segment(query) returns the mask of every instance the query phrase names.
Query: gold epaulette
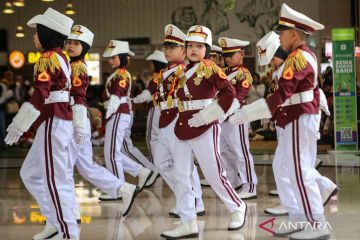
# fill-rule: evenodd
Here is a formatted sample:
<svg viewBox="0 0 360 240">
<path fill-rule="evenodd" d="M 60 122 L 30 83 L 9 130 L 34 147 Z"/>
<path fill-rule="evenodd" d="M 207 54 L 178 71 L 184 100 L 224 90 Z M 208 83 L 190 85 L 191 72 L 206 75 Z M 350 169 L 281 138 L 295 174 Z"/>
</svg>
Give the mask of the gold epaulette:
<svg viewBox="0 0 360 240">
<path fill-rule="evenodd" d="M 215 63 L 210 60 L 206 59 L 205 59 L 201 61 L 196 71 L 197 77 L 201 77 L 210 78 L 214 73 L 216 74 L 220 72 L 221 70 L 221 68 L 215 64 Z"/>
<path fill-rule="evenodd" d="M 252 84 L 253 80 L 251 74 L 248 69 L 240 67 L 238 70 L 238 74 L 236 75 L 236 79 L 241 80 L 245 80 L 250 84 Z"/>
<path fill-rule="evenodd" d="M 86 76 L 87 74 L 87 68 L 85 64 L 83 62 L 79 61 L 74 61 L 76 62 L 71 63 L 71 73 L 73 77 L 79 77 L 81 75 Z"/>
<path fill-rule="evenodd" d="M 119 69 L 115 77 L 116 78 L 126 79 L 130 81 L 131 81 L 131 76 L 129 72 L 125 69 Z"/>
<path fill-rule="evenodd" d="M 47 51 L 49 52 L 44 52 L 36 63 L 35 66 L 35 72 L 40 73 L 38 72 L 43 72 L 47 70 L 50 70 L 51 73 L 53 73 L 61 68 L 59 60 L 55 52 L 51 51 Z"/>
<path fill-rule="evenodd" d="M 306 68 L 306 67 L 308 63 L 303 54 L 303 50 L 299 49 L 296 49 L 298 50 L 292 52 L 285 61 L 285 65 L 284 69 L 285 71 L 291 67 L 293 71 L 300 71 Z"/>
</svg>

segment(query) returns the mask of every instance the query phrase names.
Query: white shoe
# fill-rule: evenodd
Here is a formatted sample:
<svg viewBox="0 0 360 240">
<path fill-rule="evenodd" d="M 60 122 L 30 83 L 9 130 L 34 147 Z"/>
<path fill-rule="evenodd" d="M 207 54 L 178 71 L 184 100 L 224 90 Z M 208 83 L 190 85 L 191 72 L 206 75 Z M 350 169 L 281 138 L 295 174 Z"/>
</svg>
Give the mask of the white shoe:
<svg viewBox="0 0 360 240">
<path fill-rule="evenodd" d="M 197 206 L 196 211 L 197 216 L 203 216 L 205 215 L 205 211 L 204 206 L 200 206 L 202 207 L 198 207 Z M 169 215 L 175 218 L 180 218 L 176 209 L 176 207 L 173 208 L 169 210 Z"/>
<path fill-rule="evenodd" d="M 184 224 L 182 224 L 180 225 L 174 229 L 169 231 L 164 231 L 160 236 L 167 239 L 173 239 L 192 238 L 197 238 L 199 235 L 198 228 L 196 220 L 193 220 L 189 222 Z"/>
<path fill-rule="evenodd" d="M 155 170 L 153 174 L 145 185 L 146 188 L 149 187 L 153 186 L 155 183 L 157 179 L 160 175 L 160 174 L 156 171 Z"/>
<path fill-rule="evenodd" d="M 274 190 L 270 190 L 269 193 L 270 196 L 279 196 L 278 190 L 276 189 Z"/>
<path fill-rule="evenodd" d="M 122 200 L 122 198 L 120 195 L 118 198 L 114 198 L 111 196 L 107 194 L 103 193 L 98 199 L 101 201 L 113 201 Z"/>
<path fill-rule="evenodd" d="M 230 222 L 228 226 L 228 231 L 233 231 L 242 228 L 245 223 L 246 214 L 247 208 L 246 204 L 243 201 L 241 205 L 236 211 L 231 214 L 231 218 Z"/>
<path fill-rule="evenodd" d="M 32 239 L 35 240 L 42 240 L 51 238 L 57 235 L 58 232 L 55 226 L 50 225 L 46 225 L 43 231 L 34 235 Z"/>
<path fill-rule="evenodd" d="M 287 219 L 286 221 L 282 221 L 281 224 L 276 224 L 275 228 L 273 228 L 275 238 L 276 237 L 286 237 L 297 232 L 303 231 L 303 225 L 301 224 L 296 224 L 296 222 L 289 222 Z"/>
<path fill-rule="evenodd" d="M 121 194 L 123 201 L 123 210 L 122 210 L 124 218 L 127 215 L 131 208 L 133 204 L 135 198 L 139 190 L 139 187 L 132 184 L 130 184 L 126 182 L 124 182 L 119 191 L 119 194 Z"/>
<path fill-rule="evenodd" d="M 339 189 L 336 184 L 333 183 L 333 184 L 330 188 L 320 192 L 321 194 L 321 195 L 323 202 L 323 206 L 325 206 L 331 198 L 332 196 L 336 195 L 339 190 Z"/>
<path fill-rule="evenodd" d="M 204 179 L 200 180 L 200 182 L 201 186 L 206 187 L 210 187 L 210 185 L 207 181 L 206 179 Z"/>
<path fill-rule="evenodd" d="M 291 234 L 290 237 L 291 240 L 312 240 L 319 239 L 324 240 L 330 238 L 329 231 L 327 228 L 315 229 L 308 227 L 302 231 L 295 233 Z"/>
<path fill-rule="evenodd" d="M 278 215 L 286 215 L 290 212 L 281 204 L 278 204 L 280 205 L 270 208 L 268 208 L 263 212 L 270 215 L 280 216 Z"/>
<path fill-rule="evenodd" d="M 152 170 L 148 169 L 143 167 L 140 172 L 139 175 L 139 183 L 138 181 L 139 193 L 144 188 L 146 184 L 150 179 L 154 173 Z"/>
<path fill-rule="evenodd" d="M 315 165 L 315 169 L 317 170 L 322 166 L 323 162 L 321 159 L 317 158 L 316 161 Z"/>
<path fill-rule="evenodd" d="M 257 198 L 257 194 L 255 193 L 253 193 L 245 192 L 242 191 L 238 193 L 238 195 L 242 200 L 246 200 L 255 199 Z"/>
</svg>

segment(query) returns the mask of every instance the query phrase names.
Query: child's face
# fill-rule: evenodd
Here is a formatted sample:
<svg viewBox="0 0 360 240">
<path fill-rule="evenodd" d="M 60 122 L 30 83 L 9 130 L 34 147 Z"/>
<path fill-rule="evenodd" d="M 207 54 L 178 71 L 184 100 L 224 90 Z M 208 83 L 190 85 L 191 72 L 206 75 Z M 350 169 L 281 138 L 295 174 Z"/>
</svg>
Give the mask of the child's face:
<svg viewBox="0 0 360 240">
<path fill-rule="evenodd" d="M 279 33 L 280 37 L 280 41 L 282 49 L 286 51 L 291 51 L 292 45 L 294 41 L 295 36 L 295 32 L 292 30 L 284 30 Z"/>
<path fill-rule="evenodd" d="M 112 68 L 114 69 L 118 67 L 119 65 L 120 67 L 120 59 L 118 55 L 117 55 L 110 57 L 108 61 Z"/>
<path fill-rule="evenodd" d="M 36 32 L 34 36 L 33 37 L 34 44 L 36 49 L 42 49 L 42 46 L 39 39 L 37 32 Z"/>
<path fill-rule="evenodd" d="M 164 48 L 164 52 L 166 60 L 170 63 L 175 63 L 184 60 L 185 56 L 185 50 L 183 46 L 178 46 L 166 45 Z"/>
<path fill-rule="evenodd" d="M 206 52 L 206 48 L 204 43 L 194 42 L 191 41 L 187 43 L 186 54 L 189 60 L 193 62 L 198 62 L 204 59 Z"/>
<path fill-rule="evenodd" d="M 238 51 L 240 52 L 235 52 L 232 56 L 226 57 L 225 56 L 225 60 L 226 64 L 230 67 L 233 67 L 238 65 L 242 63 L 244 54 L 243 51 Z"/>
<path fill-rule="evenodd" d="M 76 40 L 66 40 L 65 49 L 67 53 L 70 57 L 76 57 L 80 55 L 83 49 L 81 44 L 80 41 Z"/>
</svg>

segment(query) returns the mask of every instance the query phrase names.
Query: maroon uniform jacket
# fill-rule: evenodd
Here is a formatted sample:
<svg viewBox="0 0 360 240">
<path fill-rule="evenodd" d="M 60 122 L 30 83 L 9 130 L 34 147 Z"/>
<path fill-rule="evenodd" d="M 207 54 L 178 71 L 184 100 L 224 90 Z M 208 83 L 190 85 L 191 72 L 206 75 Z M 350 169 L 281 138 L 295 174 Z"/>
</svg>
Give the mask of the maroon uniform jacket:
<svg viewBox="0 0 360 240">
<path fill-rule="evenodd" d="M 33 106 L 41 112 L 40 116 L 34 123 L 32 127 L 37 130 L 41 123 L 51 117 L 55 116 L 62 119 L 67 120 L 72 120 L 72 111 L 70 105 L 70 101 L 68 102 L 55 103 L 45 104 L 45 100 L 49 97 L 50 92 L 63 90 L 68 91 L 70 90 L 70 86 L 68 86 L 67 79 L 65 74 L 62 69 L 58 58 L 56 54 L 60 55 L 64 59 L 67 64 L 68 62 L 65 56 L 62 52 L 60 48 L 55 48 L 43 52 L 39 60 L 35 63 L 34 82 L 34 92 L 29 101 Z"/>
<path fill-rule="evenodd" d="M 278 87 L 266 100 L 272 115 L 276 115 L 277 126 L 284 128 L 289 123 L 299 118 L 303 114 L 319 114 L 319 92 L 317 87 L 317 78 L 316 74 L 317 70 L 317 65 L 312 65 L 309 61 L 310 59 L 316 63 L 316 58 L 306 45 L 301 45 L 290 54 L 284 64 L 281 76 L 278 82 Z M 281 105 L 294 94 L 306 91 L 309 90 L 314 90 L 314 99 L 310 102 L 303 103 L 282 107 Z"/>
<path fill-rule="evenodd" d="M 180 101 L 185 101 L 207 99 L 214 99 L 217 94 L 218 103 L 226 113 L 231 105 L 233 100 L 236 96 L 235 89 L 227 79 L 225 74 L 216 64 L 209 60 L 202 60 L 193 75 L 187 80 L 184 76 L 180 81 L 177 96 Z M 182 111 L 179 104 L 179 117 L 176 123 L 175 129 L 175 133 L 178 138 L 182 140 L 189 140 L 198 137 L 210 128 L 215 122 L 210 124 L 198 127 L 190 127 L 188 124 L 188 120 L 196 113 L 201 110 Z M 184 87 L 185 83 L 187 86 L 191 95 L 192 96 L 185 96 Z M 186 70 L 190 69 L 195 65 L 189 64 Z"/>
<path fill-rule="evenodd" d="M 72 84 L 71 90 L 71 94 L 74 98 L 74 104 L 86 105 L 86 91 L 89 84 L 89 81 L 87 72 L 87 68 L 85 62 L 82 60 L 76 60 L 78 61 L 71 62 L 71 71 L 72 69 L 71 76 L 71 86 Z"/>
<path fill-rule="evenodd" d="M 153 97 L 153 101 L 148 104 L 148 108 L 150 109 L 150 108 L 154 107 L 154 103 L 156 103 L 157 93 L 156 94 L 157 89 L 161 76 L 162 73 L 161 72 L 159 73 L 153 73 L 153 75 L 149 81 L 147 87 L 147 89 Z"/>
<path fill-rule="evenodd" d="M 175 92 L 178 87 L 179 81 L 183 74 L 185 66 L 183 63 L 179 63 L 168 66 L 164 71 L 163 74 L 169 71 L 174 71 L 165 78 L 162 77 L 159 84 L 156 95 L 157 95 L 157 103 L 163 102 L 171 104 L 176 98 Z M 176 117 L 178 113 L 178 108 L 174 107 L 169 109 L 163 110 L 161 112 L 159 123 L 159 128 L 163 128 L 169 125 Z M 160 88 L 164 89 L 163 90 L 163 97 L 161 97 Z"/>
<path fill-rule="evenodd" d="M 128 95 L 131 82 L 131 75 L 125 68 L 115 69 L 116 73 L 115 76 L 107 82 L 105 87 L 109 94 L 109 96 L 111 95 L 115 95 L 119 97 L 119 98 L 123 97 L 127 97 Z M 130 113 L 129 104 L 127 103 L 121 103 L 117 111 L 117 113 L 123 113 L 128 114 Z"/>
<path fill-rule="evenodd" d="M 236 96 L 239 101 L 239 102 L 242 106 L 246 104 L 246 98 L 249 92 L 251 84 L 252 84 L 252 78 L 251 74 L 248 69 L 243 66 L 244 65 L 240 65 L 235 67 L 227 68 L 225 72 L 227 76 L 235 72 L 238 72 L 235 76 L 234 78 L 230 79 L 231 84 L 233 85 L 236 91 Z"/>
</svg>

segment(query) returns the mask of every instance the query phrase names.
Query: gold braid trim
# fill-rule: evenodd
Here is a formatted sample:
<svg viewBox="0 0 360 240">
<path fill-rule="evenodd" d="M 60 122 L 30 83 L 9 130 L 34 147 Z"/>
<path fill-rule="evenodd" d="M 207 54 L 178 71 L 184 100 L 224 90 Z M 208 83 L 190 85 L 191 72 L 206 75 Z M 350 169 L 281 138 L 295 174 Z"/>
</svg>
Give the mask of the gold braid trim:
<svg viewBox="0 0 360 240">
<path fill-rule="evenodd" d="M 306 67 L 308 63 L 303 54 L 303 50 L 299 49 L 290 54 L 286 60 L 284 69 L 286 70 L 290 67 L 292 67 L 292 70 L 295 71 L 300 71 L 306 68 Z"/>
<path fill-rule="evenodd" d="M 235 78 L 240 81 L 242 80 L 246 80 L 249 84 L 252 84 L 253 80 L 251 74 L 248 70 L 249 69 L 243 68 L 239 68 L 238 71 L 238 73 Z"/>
<path fill-rule="evenodd" d="M 52 74 L 53 72 L 54 74 L 55 70 L 59 70 L 61 68 L 60 63 L 57 56 L 54 52 L 48 53 L 50 52 L 47 52 L 43 54 L 36 63 L 35 66 L 35 72 L 43 72 L 49 69 Z"/>
<path fill-rule="evenodd" d="M 81 75 L 86 76 L 87 74 L 87 69 L 85 63 L 84 65 L 81 61 L 77 61 L 72 63 L 71 64 L 71 68 L 72 72 L 71 73 L 74 78 L 77 77 L 79 77 Z"/>
<path fill-rule="evenodd" d="M 123 69 L 119 69 L 115 77 L 116 78 L 127 79 L 125 80 L 131 81 L 131 76 L 129 72 L 127 70 Z"/>
<path fill-rule="evenodd" d="M 196 73 L 197 77 L 202 78 L 202 77 L 209 78 L 215 73 L 216 74 L 222 69 L 210 60 L 202 60 L 199 65 L 196 71 Z"/>
</svg>

